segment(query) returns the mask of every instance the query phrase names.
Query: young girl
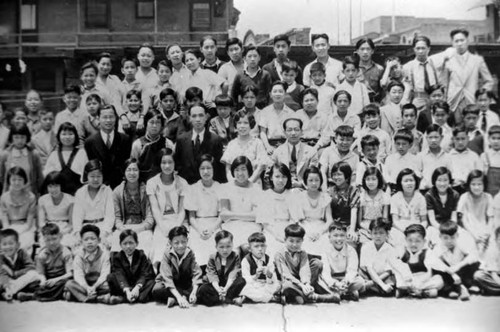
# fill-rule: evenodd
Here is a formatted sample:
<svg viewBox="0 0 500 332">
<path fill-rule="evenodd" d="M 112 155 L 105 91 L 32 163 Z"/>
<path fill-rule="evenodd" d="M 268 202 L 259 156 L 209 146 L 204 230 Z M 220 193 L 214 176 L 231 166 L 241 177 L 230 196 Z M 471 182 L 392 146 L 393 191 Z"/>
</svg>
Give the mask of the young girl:
<svg viewBox="0 0 500 332">
<path fill-rule="evenodd" d="M 44 174 L 46 175 L 54 171 L 60 172 L 60 176 L 62 179 L 62 190 L 70 195 L 74 195 L 77 189 L 82 186 L 81 179 L 85 165 L 88 161 L 87 155 L 84 148 L 79 148 L 78 132 L 74 125 L 68 122 L 65 122 L 60 126 L 56 137 L 57 137 L 58 146 L 56 150 L 51 153 L 48 158 L 44 170 Z"/>
<path fill-rule="evenodd" d="M 333 181 L 333 186 L 328 190 L 332 199 L 330 204 L 333 220 L 343 225 L 349 229 L 348 234 L 348 241 L 356 241 L 355 233 L 359 203 L 360 196 L 359 189 L 351 185 L 352 170 L 348 163 L 344 162 L 339 162 L 334 164 L 331 171 L 331 177 Z"/>
<path fill-rule="evenodd" d="M 220 230 L 221 221 L 218 217 L 219 213 L 221 190 L 221 184 L 213 180 L 214 167 L 213 169 L 214 158 L 208 154 L 201 155 L 199 169 L 201 180 L 190 186 L 185 197 L 185 209 L 189 211 L 190 237 L 190 247 L 196 254 L 197 260 L 201 266 L 206 265 L 213 247 L 215 234 Z"/>
<path fill-rule="evenodd" d="M 396 182 L 396 192 L 391 198 L 390 211 L 391 211 L 393 226 L 390 233 L 390 242 L 400 251 L 405 245 L 405 239 L 404 232 L 407 227 L 412 224 L 422 224 L 425 228 L 427 225 L 427 208 L 425 199 L 418 190 L 420 180 L 412 169 L 404 168 L 398 175 Z"/>
<path fill-rule="evenodd" d="M 326 239 L 325 235 L 330 225 L 333 221 L 330 202 L 332 198 L 326 193 L 321 191 L 321 187 L 323 182 L 323 178 L 321 172 L 317 166 L 311 166 L 304 172 L 304 181 L 306 185 L 307 191 L 298 192 L 295 202 L 298 214 L 297 218 L 306 232 L 302 248 L 308 253 L 315 255 L 319 255 L 323 252 Z"/>
<path fill-rule="evenodd" d="M 2 228 L 11 228 L 17 231 L 19 235 L 19 241 L 22 249 L 26 250 L 30 254 L 32 251 L 33 245 L 35 241 L 36 221 L 36 196 L 29 190 L 27 174 L 24 169 L 14 165 L 7 173 L 7 179 L 8 186 L 0 198 L 0 220 Z"/>
<path fill-rule="evenodd" d="M 131 139 L 133 141 L 142 135 L 142 130 L 144 127 L 144 123 L 142 106 L 142 102 L 141 100 L 142 96 L 141 91 L 135 90 L 130 90 L 126 95 L 126 105 L 127 109 L 125 113 L 120 116 L 120 124 L 123 132 L 127 134 Z"/>
<path fill-rule="evenodd" d="M 125 180 L 117 187 L 113 190 L 113 195 L 115 218 L 112 251 L 118 251 L 120 244 L 118 240 L 123 230 L 133 230 L 139 238 L 139 249 L 143 250 L 146 255 L 150 257 L 151 251 L 152 231 L 154 223 L 149 201 L 146 194 L 146 185 L 139 180 L 139 170 L 138 163 L 136 159 L 131 158 L 126 161 L 124 167 Z"/>
<path fill-rule="evenodd" d="M 357 238 L 358 242 L 362 244 L 373 239 L 369 228 L 371 220 L 382 218 L 389 224 L 389 216 L 390 196 L 385 190 L 385 184 L 382 174 L 378 168 L 374 167 L 368 167 L 365 172 L 362 179 L 362 189 L 360 197 L 360 211 L 357 225 L 358 235 L 352 234 L 350 235 Z M 354 234 L 354 228 L 349 231 Z"/>
<path fill-rule="evenodd" d="M 255 212 L 257 196 L 262 192 L 255 186 L 249 180 L 253 173 L 253 168 L 249 159 L 244 156 L 240 156 L 235 159 L 231 165 L 231 175 L 235 179 L 222 186 L 222 192 L 220 198 L 221 209 L 220 210 L 220 217 L 223 223 L 221 228 L 233 234 L 235 246 L 240 246 L 247 243 L 248 237 L 253 233 L 262 231 L 261 225 L 256 223 L 256 212 Z"/>
<path fill-rule="evenodd" d="M 58 226 L 63 237 L 61 241 L 62 244 L 70 248 L 74 248 L 76 244 L 75 238 L 72 231 L 72 213 L 74 201 L 74 197 L 70 194 L 64 193 L 61 189 L 64 183 L 64 178 L 62 177 L 60 172 L 52 171 L 45 178 L 43 187 L 49 192 L 40 197 L 38 203 L 38 223 L 39 227 L 43 227 L 46 223 L 54 223 Z"/>
<path fill-rule="evenodd" d="M 76 191 L 72 218 L 73 224 L 73 232 L 78 239 L 80 230 L 84 224 L 93 224 L 100 228 L 101 233 L 100 237 L 103 244 L 109 250 L 111 246 L 111 241 L 112 229 L 114 224 L 115 214 L 113 203 L 113 193 L 110 187 L 103 184 L 103 171 L 101 162 L 96 159 L 90 161 L 85 165 L 82 179 L 84 184 L 81 188 Z"/>
<path fill-rule="evenodd" d="M 282 82 L 278 81 L 273 83 L 270 95 L 272 100 L 272 104 L 263 109 L 261 113 L 261 118 L 259 124 L 260 132 L 260 136 L 268 154 L 271 155 L 277 147 L 285 142 L 285 135 L 283 126 L 283 122 L 294 115 L 294 111 L 284 104 L 284 99 L 286 88 L 286 84 Z"/>
<path fill-rule="evenodd" d="M 232 181 L 231 166 L 235 159 L 240 156 L 245 156 L 250 160 L 255 171 L 253 173 L 250 179 L 250 182 L 256 182 L 260 180 L 260 176 L 265 167 L 271 162 L 267 154 L 265 148 L 261 140 L 251 135 L 251 130 L 257 126 L 253 115 L 247 114 L 240 110 L 235 114 L 234 119 L 238 136 L 229 142 L 220 161 L 226 165 L 226 174 L 228 181 Z"/>
<path fill-rule="evenodd" d="M 185 219 L 184 198 L 188 185 L 187 181 L 175 173 L 175 163 L 172 150 L 168 148 L 163 148 L 158 152 L 156 163 L 160 164 L 161 172 L 148 180 L 146 190 L 150 203 L 155 225 L 153 236 L 153 251 L 152 258 L 153 266 L 157 269 L 167 246 L 168 233 L 174 227 L 182 225 Z"/>
<path fill-rule="evenodd" d="M 154 51 L 151 45 L 146 43 L 141 45 L 138 51 L 137 58 L 139 62 L 139 67 L 136 74 L 136 80 L 140 82 L 144 92 L 156 86 L 159 80 L 156 70 L 152 67 L 155 57 Z"/>
<path fill-rule="evenodd" d="M 264 234 L 268 240 L 267 243 L 269 251 L 273 255 L 283 247 L 284 241 L 284 229 L 291 223 L 293 223 L 291 212 L 294 206 L 293 195 L 291 191 L 292 183 L 292 177 L 289 169 L 284 163 L 275 163 L 270 170 L 270 189 L 265 191 L 260 195 L 257 206 L 256 222 L 263 225 L 263 230 Z"/>
<path fill-rule="evenodd" d="M 151 263 L 146 255 L 142 250 L 138 249 L 139 242 L 137 233 L 131 229 L 124 229 L 119 236 L 121 251 L 111 253 L 111 272 L 108 276 L 107 280 L 109 285 L 111 297 L 115 297 L 111 303 L 120 303 L 124 302 L 133 303 L 144 303 L 149 301 L 151 297 L 151 291 L 155 284 L 155 275 Z"/>
<path fill-rule="evenodd" d="M 33 136 L 36 133 L 41 130 L 41 124 L 40 119 L 39 112 L 43 107 L 43 103 L 42 98 L 39 92 L 35 90 L 29 90 L 26 96 L 24 107 L 27 112 L 27 124 Z"/>
<path fill-rule="evenodd" d="M 85 139 L 99 132 L 100 128 L 98 116 L 99 111 L 103 104 L 101 97 L 95 93 L 91 93 L 86 97 L 85 102 L 85 108 L 87 112 L 79 121 L 77 130 L 79 134 L 80 143 L 84 143 Z"/>
<path fill-rule="evenodd" d="M 43 181 L 42 167 L 40 158 L 38 152 L 32 149 L 29 145 L 31 137 L 30 131 L 26 125 L 23 125 L 19 127 L 14 126 L 11 130 L 9 136 L 9 141 L 11 144 L 0 156 L 0 181 L 3 186 L 3 192 L 7 191 L 8 183 L 7 178 L 8 170 L 13 167 L 16 166 L 23 168 L 27 176 L 27 183 L 31 188 L 31 192 L 36 196 Z"/>
<path fill-rule="evenodd" d="M 349 125 L 354 129 L 357 134 L 361 128 L 361 124 L 360 117 L 354 112 L 350 110 L 351 103 L 352 97 L 350 93 L 344 90 L 341 90 L 336 92 L 333 98 L 334 106 L 334 113 L 330 117 L 331 125 L 330 130 L 334 132 L 339 125 Z"/>
<path fill-rule="evenodd" d="M 247 115 L 251 115 L 254 117 L 256 125 L 251 129 L 251 136 L 254 137 L 259 138 L 259 126 L 261 114 L 262 110 L 256 107 L 257 95 L 258 92 L 256 87 L 252 85 L 247 85 L 249 86 L 244 87 L 242 91 L 240 96 L 243 103 L 243 108 L 240 109 L 238 113 L 242 113 Z"/>
<path fill-rule="evenodd" d="M 467 191 L 459 198 L 457 209 L 458 219 L 466 230 L 472 234 L 476 242 L 480 255 L 483 255 L 488 247 L 490 241 L 490 237 L 493 232 L 494 223 L 493 222 L 494 213 L 493 200 L 490 194 L 485 192 L 485 177 L 483 172 L 479 170 L 473 170 L 468 176 L 466 184 Z"/>
</svg>

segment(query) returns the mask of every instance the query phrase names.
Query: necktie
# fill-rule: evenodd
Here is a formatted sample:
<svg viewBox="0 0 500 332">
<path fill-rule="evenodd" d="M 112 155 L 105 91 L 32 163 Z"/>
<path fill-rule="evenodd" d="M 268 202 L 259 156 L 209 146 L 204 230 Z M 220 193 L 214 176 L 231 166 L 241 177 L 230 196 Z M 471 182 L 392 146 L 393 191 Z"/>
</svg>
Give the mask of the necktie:
<svg viewBox="0 0 500 332">
<path fill-rule="evenodd" d="M 198 154 L 200 150 L 201 143 L 200 139 L 200 135 L 198 134 L 196 135 L 195 144 L 195 153 Z"/>
<path fill-rule="evenodd" d="M 291 160 L 294 164 L 295 163 L 297 162 L 297 158 L 296 145 L 293 145 L 292 151 L 291 154 Z"/>
<path fill-rule="evenodd" d="M 481 130 L 484 132 L 482 133 L 486 133 L 487 129 L 487 124 L 486 111 L 482 111 L 482 115 Z"/>
<path fill-rule="evenodd" d="M 422 68 L 423 66 L 424 76 L 424 89 L 426 92 L 430 91 L 430 84 L 429 75 L 426 67 L 427 63 L 421 63 Z"/>
<path fill-rule="evenodd" d="M 112 144 L 111 140 L 111 136 L 109 133 L 107 134 L 106 145 L 108 149 L 110 148 Z"/>
</svg>

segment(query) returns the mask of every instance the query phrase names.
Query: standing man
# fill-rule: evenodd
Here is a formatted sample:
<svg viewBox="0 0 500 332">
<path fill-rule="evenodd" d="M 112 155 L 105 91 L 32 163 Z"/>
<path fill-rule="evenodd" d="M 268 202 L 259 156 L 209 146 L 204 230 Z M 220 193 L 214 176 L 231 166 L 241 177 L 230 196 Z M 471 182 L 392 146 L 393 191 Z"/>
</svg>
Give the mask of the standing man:
<svg viewBox="0 0 500 332">
<path fill-rule="evenodd" d="M 200 42 L 200 49 L 203 54 L 204 58 L 200 66 L 204 69 L 208 69 L 218 74 L 219 69 L 225 62 L 218 59 L 217 54 L 217 42 L 214 37 L 209 35 L 202 38 Z"/>
<path fill-rule="evenodd" d="M 303 82 L 305 86 L 311 86 L 312 81 L 310 71 L 312 64 L 316 62 L 321 62 L 325 66 L 326 72 L 326 82 L 331 83 L 335 87 L 339 85 L 342 74 L 343 67 L 342 66 L 342 62 L 333 58 L 329 56 L 328 51 L 330 47 L 328 34 L 322 33 L 324 34 L 313 34 L 311 38 L 313 52 L 316 54 L 316 59 L 310 63 L 306 66 L 304 71 Z"/>
<path fill-rule="evenodd" d="M 475 103 L 475 93 L 479 88 L 483 88 L 491 92 L 493 85 L 493 80 L 490 72 L 482 56 L 471 54 L 468 50 L 469 43 L 468 38 L 470 33 L 465 29 L 456 29 L 451 31 L 450 35 L 453 47 L 445 51 L 442 76 L 447 98 L 450 108 L 454 113 L 455 121 L 457 124 L 462 122 L 462 113 L 464 108 L 468 105 Z M 482 86 L 478 86 L 480 77 L 483 83 Z"/>
<path fill-rule="evenodd" d="M 358 81 L 364 83 L 368 89 L 368 91 L 370 102 L 379 102 L 383 99 L 380 82 L 384 72 L 384 67 L 379 64 L 375 63 L 372 59 L 375 49 L 375 45 L 371 38 L 362 38 L 356 43 L 355 48 L 360 60 L 359 64 Z"/>
<path fill-rule="evenodd" d="M 243 57 L 243 45 L 241 40 L 237 38 L 231 38 L 226 41 L 226 51 L 230 59 L 230 61 L 222 65 L 219 70 L 218 74 L 222 77 L 228 82 L 229 86 L 228 91 L 232 91 L 234 80 L 237 74 L 243 74 L 245 66 L 245 63 Z"/>
<path fill-rule="evenodd" d="M 283 81 L 282 70 L 282 64 L 287 61 L 289 61 L 288 54 L 291 48 L 291 42 L 286 34 L 281 34 L 274 37 L 273 50 L 276 56 L 272 61 L 264 65 L 262 69 L 268 72 L 271 76 L 271 82 L 279 81 Z M 302 70 L 299 66 L 296 81 L 298 84 L 302 84 Z"/>
</svg>

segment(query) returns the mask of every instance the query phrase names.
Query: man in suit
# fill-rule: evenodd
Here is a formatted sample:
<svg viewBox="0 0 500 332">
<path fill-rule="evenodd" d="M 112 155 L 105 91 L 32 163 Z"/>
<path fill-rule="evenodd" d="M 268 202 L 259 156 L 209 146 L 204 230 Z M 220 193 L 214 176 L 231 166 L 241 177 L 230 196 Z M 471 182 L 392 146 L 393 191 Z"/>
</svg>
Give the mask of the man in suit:
<svg viewBox="0 0 500 332">
<path fill-rule="evenodd" d="M 97 114 L 100 130 L 85 140 L 84 147 L 89 160 L 96 159 L 101 161 L 103 168 L 104 184 L 108 185 L 113 189 L 119 185 L 123 180 L 124 174 L 123 166 L 126 160 L 130 157 L 131 147 L 131 140 L 127 135 L 117 132 L 117 125 L 118 117 L 115 109 L 113 105 L 108 105 L 99 110 Z"/>
<path fill-rule="evenodd" d="M 222 139 L 215 134 L 210 132 L 206 127 L 207 117 L 207 113 L 204 107 L 200 106 L 192 106 L 189 111 L 189 118 L 192 125 L 192 129 L 184 133 L 178 137 L 176 145 L 174 158 L 176 167 L 178 174 L 186 180 L 189 184 L 193 184 L 200 179 L 199 170 L 200 157 L 204 154 L 211 154 L 214 158 L 214 180 L 222 183 L 227 182 L 224 167 L 220 162 L 223 152 L 223 146 Z"/>
<path fill-rule="evenodd" d="M 288 54 L 290 50 L 291 46 L 291 42 L 286 34 L 281 34 L 274 37 L 273 48 L 276 57 L 268 63 L 263 66 L 262 69 L 270 73 L 271 78 L 271 82 L 279 81 L 283 81 L 282 72 L 282 64 L 287 61 L 289 61 Z M 302 70 L 299 66 L 296 81 L 298 84 L 302 84 Z"/>
<path fill-rule="evenodd" d="M 274 152 L 272 156 L 273 161 L 283 163 L 289 167 L 292 175 L 292 188 L 304 188 L 303 176 L 306 169 L 311 165 L 317 165 L 318 161 L 316 150 L 312 147 L 306 144 L 301 142 L 303 122 L 297 118 L 288 118 L 283 124 L 283 125 L 287 139 L 285 143 L 278 147 Z"/>
<path fill-rule="evenodd" d="M 446 90 L 447 101 L 450 105 L 450 109 L 454 112 L 456 124 L 462 122 L 462 111 L 468 105 L 475 103 L 475 92 L 480 88 L 479 83 L 480 77 L 483 83 L 482 88 L 491 91 L 493 84 L 493 80 L 490 72 L 482 56 L 471 54 L 468 50 L 469 43 L 468 40 L 469 32 L 464 29 L 456 29 L 450 32 L 453 48 L 445 51 L 442 75 L 443 84 Z"/>
</svg>

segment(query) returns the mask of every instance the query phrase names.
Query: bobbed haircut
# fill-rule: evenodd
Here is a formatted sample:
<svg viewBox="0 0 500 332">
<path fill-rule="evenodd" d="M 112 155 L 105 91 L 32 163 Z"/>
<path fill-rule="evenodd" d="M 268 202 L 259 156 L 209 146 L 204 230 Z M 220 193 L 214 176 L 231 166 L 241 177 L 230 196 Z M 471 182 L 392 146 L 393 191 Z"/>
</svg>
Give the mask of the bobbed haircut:
<svg viewBox="0 0 500 332">
<path fill-rule="evenodd" d="M 483 183 L 485 192 L 487 188 L 487 179 L 484 173 L 480 170 L 476 169 L 477 170 L 472 170 L 468 175 L 465 187 L 466 187 L 466 190 L 470 192 L 470 188 L 471 182 L 475 179 L 481 179 Z"/>
<path fill-rule="evenodd" d="M 320 182 L 320 187 L 323 183 L 323 178 L 322 174 L 320 170 L 317 166 L 311 165 L 313 166 L 309 166 L 305 171 L 303 177 L 304 182 L 307 186 L 307 182 L 310 175 L 315 174 L 319 176 Z M 321 191 L 321 188 L 320 189 Z"/>
<path fill-rule="evenodd" d="M 331 177 L 334 173 L 339 172 L 343 173 L 347 183 L 351 182 L 352 173 L 352 169 L 349 164 L 343 161 L 342 161 L 335 163 L 332 167 L 330 174 Z"/>
<path fill-rule="evenodd" d="M 272 180 L 273 176 L 275 172 L 279 172 L 287 178 L 287 181 L 285 185 L 285 189 L 291 189 L 292 185 L 292 178 L 290 170 L 284 163 L 278 162 L 271 167 L 269 174 L 270 180 L 271 178 L 270 184 L 270 188 L 274 190 L 274 184 Z"/>
<path fill-rule="evenodd" d="M 66 131 L 67 132 L 71 132 L 74 136 L 73 149 L 77 148 L 79 144 L 79 137 L 78 132 L 76 128 L 72 123 L 68 122 L 64 122 L 59 128 L 56 136 L 59 150 L 61 150 L 63 146 L 61 140 L 61 134 Z"/>
<path fill-rule="evenodd" d="M 90 172 L 98 170 L 99 171 L 103 174 L 103 169 L 101 161 L 97 159 L 93 159 L 93 160 L 88 161 L 84 168 L 84 170 L 82 178 L 83 182 L 88 182 L 88 175 Z"/>
<path fill-rule="evenodd" d="M 234 178 L 234 172 L 236 168 L 242 165 L 243 165 L 246 167 L 249 177 L 252 176 L 253 172 L 253 168 L 250 160 L 245 156 L 240 156 L 236 158 L 235 158 L 232 163 L 231 166 L 230 171 L 231 169 L 231 174 Z"/>
<path fill-rule="evenodd" d="M 251 129 L 255 128 L 256 122 L 255 118 L 252 114 L 248 114 L 243 111 L 245 110 L 241 110 L 235 113 L 233 120 L 234 118 L 234 123 L 236 124 L 242 119 L 246 117 L 247 118 Z"/>
<path fill-rule="evenodd" d="M 21 177 L 24 181 L 24 183 L 25 185 L 28 181 L 28 179 L 26 171 L 21 167 L 17 166 L 12 166 L 7 173 L 7 183 L 9 186 L 10 188 L 10 180 L 12 176 L 17 176 Z"/>
<path fill-rule="evenodd" d="M 446 235 L 453 236 L 458 233 L 458 224 L 450 220 L 440 224 L 439 229 L 440 234 Z"/>
<path fill-rule="evenodd" d="M 447 175 L 449 179 L 450 185 L 453 183 L 453 179 L 451 171 L 446 167 L 442 166 L 437 168 L 433 171 L 431 178 L 431 182 L 434 187 L 438 178 L 443 175 Z"/>
<path fill-rule="evenodd" d="M 408 168 L 403 168 L 405 169 L 401 170 L 397 177 L 396 182 L 396 191 L 401 192 L 403 191 L 402 184 L 403 177 L 408 176 L 412 176 L 414 179 L 416 184 L 415 185 L 415 191 L 417 191 L 419 187 L 420 183 L 420 179 L 412 169 Z"/>
<path fill-rule="evenodd" d="M 379 190 L 383 190 L 385 187 L 385 183 L 384 178 L 381 172 L 378 168 L 374 167 L 368 167 L 365 171 L 363 175 L 362 182 L 362 187 L 368 192 L 369 190 L 366 184 L 366 180 L 368 176 L 376 176 L 378 182 L 377 187 Z"/>
<path fill-rule="evenodd" d="M 120 245 L 127 237 L 132 237 L 135 243 L 138 244 L 138 236 L 136 232 L 134 230 L 130 229 L 126 229 L 122 231 L 119 236 L 119 241 Z"/>
<path fill-rule="evenodd" d="M 31 140 L 31 133 L 29 129 L 26 124 L 23 124 L 19 126 L 12 126 L 9 133 L 8 140 L 10 142 L 14 141 L 13 140 L 13 136 L 16 135 L 21 135 L 26 137 L 26 143 L 29 143 Z"/>
</svg>

